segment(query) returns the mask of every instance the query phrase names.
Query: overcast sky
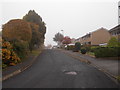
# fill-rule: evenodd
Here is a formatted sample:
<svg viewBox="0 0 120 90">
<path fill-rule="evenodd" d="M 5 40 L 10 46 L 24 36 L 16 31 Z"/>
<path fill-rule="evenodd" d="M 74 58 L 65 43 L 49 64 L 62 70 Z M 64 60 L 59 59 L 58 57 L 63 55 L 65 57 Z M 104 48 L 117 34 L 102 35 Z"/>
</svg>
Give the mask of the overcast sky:
<svg viewBox="0 0 120 90">
<path fill-rule="evenodd" d="M 0 4 L 0 15 L 1 19 L 0 21 L 0 25 L 7 23 L 9 20 L 14 19 L 22 19 L 23 16 L 30 10 L 34 10 L 42 17 L 44 22 L 46 23 L 47 31 L 45 37 L 46 37 L 45 41 L 45 45 L 50 44 L 54 45 L 56 44 L 53 40 L 54 35 L 58 32 L 62 33 L 61 30 L 64 30 L 64 34 L 65 36 L 69 36 L 72 38 L 78 38 L 86 34 L 87 33 L 94 31 L 102 27 L 103 27 L 109 30 L 110 29 L 114 27 L 118 24 L 118 1 L 120 0 L 17 0 L 2 0 Z"/>
</svg>

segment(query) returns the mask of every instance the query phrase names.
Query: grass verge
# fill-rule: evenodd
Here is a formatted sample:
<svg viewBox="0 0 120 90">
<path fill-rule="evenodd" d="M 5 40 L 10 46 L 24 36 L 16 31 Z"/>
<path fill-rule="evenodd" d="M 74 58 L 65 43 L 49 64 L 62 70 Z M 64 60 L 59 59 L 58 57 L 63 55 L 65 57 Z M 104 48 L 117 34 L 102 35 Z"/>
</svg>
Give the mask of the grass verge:
<svg viewBox="0 0 120 90">
<path fill-rule="evenodd" d="M 37 56 L 38 55 L 42 52 L 41 51 L 40 49 L 36 49 L 38 50 L 33 50 L 31 53 L 31 55 Z"/>
<path fill-rule="evenodd" d="M 115 77 L 119 82 L 120 80 L 120 75 L 119 75 Z"/>
</svg>

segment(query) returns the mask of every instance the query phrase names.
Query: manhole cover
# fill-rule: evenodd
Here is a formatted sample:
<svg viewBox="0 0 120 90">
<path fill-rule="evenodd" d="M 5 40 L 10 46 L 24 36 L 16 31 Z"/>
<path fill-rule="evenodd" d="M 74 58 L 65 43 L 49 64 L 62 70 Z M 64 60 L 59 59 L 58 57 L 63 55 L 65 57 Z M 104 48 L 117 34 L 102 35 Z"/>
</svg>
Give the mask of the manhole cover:
<svg viewBox="0 0 120 90">
<path fill-rule="evenodd" d="M 67 74 L 72 75 L 76 75 L 78 74 L 74 71 L 68 71 L 64 73 Z"/>
</svg>

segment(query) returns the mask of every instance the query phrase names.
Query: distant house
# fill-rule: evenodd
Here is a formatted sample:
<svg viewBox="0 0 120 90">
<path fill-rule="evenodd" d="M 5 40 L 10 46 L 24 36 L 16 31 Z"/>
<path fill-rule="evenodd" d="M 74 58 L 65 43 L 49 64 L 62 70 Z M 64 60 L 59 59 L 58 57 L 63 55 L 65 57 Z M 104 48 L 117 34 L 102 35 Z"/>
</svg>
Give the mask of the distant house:
<svg viewBox="0 0 120 90">
<path fill-rule="evenodd" d="M 76 41 L 79 41 L 81 44 L 86 45 L 94 45 L 92 46 L 104 45 L 105 43 L 105 46 L 107 42 L 108 44 L 108 40 L 109 41 L 111 36 L 110 35 L 110 34 L 107 29 L 103 28 L 101 28 L 97 30 L 87 34 L 79 38 L 80 39 Z"/>
<path fill-rule="evenodd" d="M 120 41 L 120 25 L 117 26 L 109 30 L 109 32 L 111 36 L 111 37 L 115 37 L 119 40 L 117 41 Z"/>
<path fill-rule="evenodd" d="M 75 40 L 77 39 L 73 38 L 71 40 L 71 44 L 75 44 Z"/>
</svg>

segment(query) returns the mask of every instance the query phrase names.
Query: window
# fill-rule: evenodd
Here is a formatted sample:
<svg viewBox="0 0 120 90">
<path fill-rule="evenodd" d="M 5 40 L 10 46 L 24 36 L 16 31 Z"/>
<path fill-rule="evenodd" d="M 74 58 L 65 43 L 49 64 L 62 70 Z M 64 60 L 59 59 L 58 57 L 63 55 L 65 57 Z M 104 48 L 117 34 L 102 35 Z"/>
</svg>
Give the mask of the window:
<svg viewBox="0 0 120 90">
<path fill-rule="evenodd" d="M 87 43 L 91 45 L 91 42 L 89 42 Z"/>
</svg>

